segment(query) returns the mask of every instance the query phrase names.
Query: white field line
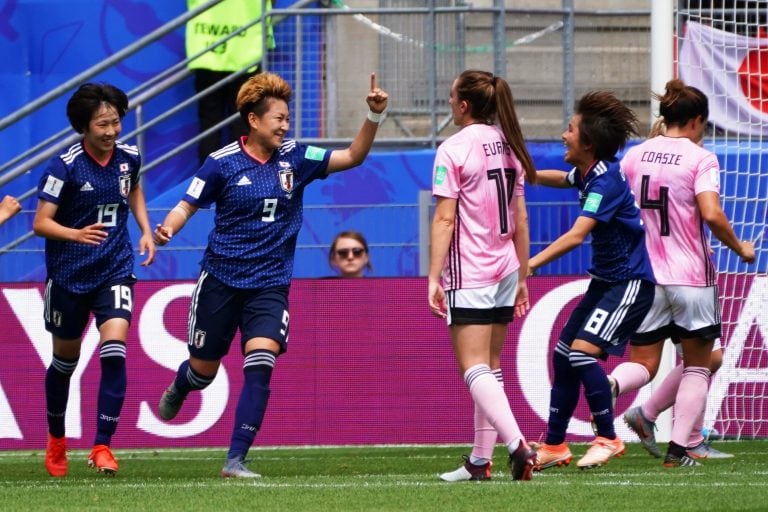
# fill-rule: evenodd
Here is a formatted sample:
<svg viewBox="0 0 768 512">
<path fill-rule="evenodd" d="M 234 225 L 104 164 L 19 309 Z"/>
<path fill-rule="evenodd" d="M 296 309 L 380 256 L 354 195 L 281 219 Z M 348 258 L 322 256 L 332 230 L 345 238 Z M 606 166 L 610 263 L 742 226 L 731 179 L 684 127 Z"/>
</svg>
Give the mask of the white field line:
<svg viewBox="0 0 768 512">
<path fill-rule="evenodd" d="M 224 486 L 269 489 L 365 489 L 414 488 L 447 488 L 451 485 L 435 480 L 413 480 L 411 475 L 389 475 L 385 481 L 373 480 L 381 475 L 371 476 L 357 475 L 356 478 L 348 479 L 344 482 L 306 482 L 306 476 L 301 481 L 291 482 L 271 481 L 267 478 L 258 480 L 210 479 L 181 482 L 177 480 L 137 482 L 118 477 L 103 480 L 110 488 L 119 489 L 210 488 L 215 489 Z M 745 487 L 760 488 L 768 487 L 768 482 L 764 481 L 740 482 L 698 483 L 689 479 L 662 481 L 656 479 L 652 481 L 638 481 L 625 479 L 630 475 L 624 474 L 622 481 L 611 481 L 604 479 L 592 482 L 578 482 L 578 486 L 586 486 L 594 488 L 630 487 L 635 488 L 679 488 L 683 489 L 698 488 L 741 488 Z M 6 488 L 27 489 L 38 491 L 63 488 L 61 482 L 54 480 L 43 482 L 36 480 L 25 481 L 0 481 L 0 485 Z M 533 481 L 519 485 L 562 486 L 569 487 L 577 483 L 561 478 L 546 478 L 534 477 Z M 69 478 L 66 486 L 67 490 L 93 490 L 94 482 L 91 477 L 79 483 Z M 506 479 L 497 479 L 483 483 L 483 487 L 518 485 Z"/>
</svg>

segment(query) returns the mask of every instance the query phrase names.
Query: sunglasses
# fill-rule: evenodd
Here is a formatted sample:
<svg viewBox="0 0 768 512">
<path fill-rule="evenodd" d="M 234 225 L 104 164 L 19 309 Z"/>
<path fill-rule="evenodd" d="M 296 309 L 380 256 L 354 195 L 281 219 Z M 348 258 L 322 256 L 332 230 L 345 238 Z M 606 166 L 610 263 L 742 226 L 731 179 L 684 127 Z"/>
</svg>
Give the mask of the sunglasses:
<svg viewBox="0 0 768 512">
<path fill-rule="evenodd" d="M 357 247 L 358 248 L 347 249 L 349 248 L 338 249 L 335 251 L 337 256 L 341 258 L 348 258 L 351 251 L 353 257 L 357 258 L 363 255 L 366 249 Z"/>
</svg>

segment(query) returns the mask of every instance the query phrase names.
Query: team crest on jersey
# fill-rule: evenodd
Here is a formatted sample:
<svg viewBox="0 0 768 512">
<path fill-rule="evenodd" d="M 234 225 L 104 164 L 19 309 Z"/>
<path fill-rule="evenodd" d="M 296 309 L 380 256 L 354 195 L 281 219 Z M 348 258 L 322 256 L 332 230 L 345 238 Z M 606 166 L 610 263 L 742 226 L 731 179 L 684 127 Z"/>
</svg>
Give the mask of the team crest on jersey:
<svg viewBox="0 0 768 512">
<path fill-rule="evenodd" d="M 293 169 L 285 169 L 279 171 L 279 176 L 281 188 L 288 193 L 292 193 L 294 186 L 294 174 Z"/>
<path fill-rule="evenodd" d="M 130 176 L 125 175 L 119 177 L 119 185 L 121 197 L 122 196 L 127 198 L 129 194 L 131 189 Z"/>
<path fill-rule="evenodd" d="M 125 173 L 129 172 L 130 170 L 129 164 L 125 162 L 123 163 L 121 163 L 119 167 L 120 172 Z"/>
<path fill-rule="evenodd" d="M 200 349 L 205 345 L 206 331 L 201 331 L 203 330 L 196 329 L 194 333 L 193 338 L 191 342 L 196 348 Z"/>
</svg>

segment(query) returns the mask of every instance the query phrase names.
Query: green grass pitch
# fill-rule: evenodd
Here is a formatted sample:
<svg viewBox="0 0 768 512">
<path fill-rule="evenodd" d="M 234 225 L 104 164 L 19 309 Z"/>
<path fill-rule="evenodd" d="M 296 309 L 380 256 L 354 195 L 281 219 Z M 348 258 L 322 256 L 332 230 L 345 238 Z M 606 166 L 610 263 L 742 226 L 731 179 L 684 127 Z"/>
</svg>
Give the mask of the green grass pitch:
<svg viewBox="0 0 768 512">
<path fill-rule="evenodd" d="M 43 451 L 0 452 L 0 509 L 11 511 L 99 510 L 112 512 L 126 510 L 159 511 L 349 511 L 561 511 L 650 511 L 689 511 L 768 510 L 768 441 L 716 442 L 718 449 L 735 454 L 735 458 L 707 461 L 702 467 L 665 469 L 635 443 L 627 444 L 627 454 L 603 467 L 586 471 L 577 470 L 574 463 L 586 451 L 587 445 L 571 445 L 575 461 L 568 467 L 550 469 L 535 475 L 531 482 L 514 482 L 509 479 L 503 447 L 497 449 L 492 481 L 447 484 L 438 480 L 438 473 L 454 469 L 461 463 L 461 455 L 469 452 L 469 446 L 423 446 L 268 448 L 252 448 L 249 467 L 265 476 L 257 480 L 223 480 L 219 475 L 226 449 L 114 450 L 121 468 L 115 478 L 101 475 L 86 467 L 87 451 L 69 451 L 69 475 L 58 480 L 48 476 L 43 466 Z"/>
</svg>

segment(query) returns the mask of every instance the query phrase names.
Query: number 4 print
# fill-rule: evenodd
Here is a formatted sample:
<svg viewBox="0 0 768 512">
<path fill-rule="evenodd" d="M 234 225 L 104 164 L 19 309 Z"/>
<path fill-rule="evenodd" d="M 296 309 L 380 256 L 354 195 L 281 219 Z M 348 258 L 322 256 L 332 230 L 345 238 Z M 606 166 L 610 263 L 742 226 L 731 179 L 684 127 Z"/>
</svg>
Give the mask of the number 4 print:
<svg viewBox="0 0 768 512">
<path fill-rule="evenodd" d="M 657 200 L 649 198 L 650 178 L 648 175 L 642 175 L 640 206 L 644 209 L 654 209 L 659 210 L 660 216 L 660 236 L 670 236 L 669 211 L 669 206 L 668 187 L 659 187 Z"/>
</svg>

